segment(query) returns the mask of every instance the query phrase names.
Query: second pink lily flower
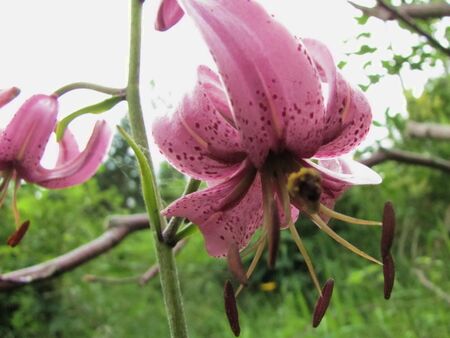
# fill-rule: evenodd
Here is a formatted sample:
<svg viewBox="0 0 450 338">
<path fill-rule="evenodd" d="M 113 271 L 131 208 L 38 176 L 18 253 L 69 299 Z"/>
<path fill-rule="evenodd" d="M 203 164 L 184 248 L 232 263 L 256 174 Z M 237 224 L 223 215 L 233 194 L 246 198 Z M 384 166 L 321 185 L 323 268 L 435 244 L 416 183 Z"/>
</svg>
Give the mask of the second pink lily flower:
<svg viewBox="0 0 450 338">
<path fill-rule="evenodd" d="M 20 232 L 22 223 L 16 205 L 16 194 L 22 180 L 39 185 L 43 187 L 53 189 L 70 187 L 84 182 L 94 175 L 102 161 L 109 144 L 111 133 L 105 121 L 97 122 L 86 148 L 81 152 L 70 130 L 66 130 L 63 138 L 59 144 L 59 156 L 56 166 L 51 169 L 44 168 L 40 163 L 50 137 L 54 131 L 57 122 L 58 106 L 58 101 L 55 96 L 41 95 L 35 95 L 25 102 L 4 130 L 0 132 L 0 205 L 4 202 L 9 183 L 14 182 L 15 186 L 13 200 L 13 209 L 17 228 Z M 7 97 L 6 92 L 0 92 L 0 103 Z"/>
</svg>

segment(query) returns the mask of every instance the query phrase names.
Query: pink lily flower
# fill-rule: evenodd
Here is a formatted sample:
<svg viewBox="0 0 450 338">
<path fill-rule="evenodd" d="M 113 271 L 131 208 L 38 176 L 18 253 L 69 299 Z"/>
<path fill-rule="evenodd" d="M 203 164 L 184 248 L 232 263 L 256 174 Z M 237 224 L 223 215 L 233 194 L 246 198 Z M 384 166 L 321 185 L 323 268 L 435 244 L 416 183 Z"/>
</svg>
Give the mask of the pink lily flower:
<svg viewBox="0 0 450 338">
<path fill-rule="evenodd" d="M 371 225 L 382 225 L 378 222 L 355 219 L 332 210 L 335 201 L 351 184 L 380 184 L 381 178 L 374 171 L 358 162 L 340 157 L 355 148 L 365 138 L 371 123 L 371 111 L 367 100 L 361 92 L 351 87 L 336 68 L 329 50 L 320 42 L 310 39 L 297 39 L 271 17 L 255 1 L 239 1 L 219 0 L 213 1 L 181 0 L 177 1 L 163 1 L 160 13 L 159 27 L 166 29 L 176 23 L 173 12 L 186 13 L 193 19 L 203 36 L 217 65 L 220 76 L 204 66 L 199 67 L 198 80 L 192 92 L 184 98 L 171 118 L 165 117 L 154 124 L 153 136 L 161 151 L 178 170 L 190 176 L 208 183 L 208 188 L 179 199 L 163 210 L 164 215 L 183 217 L 198 225 L 204 237 L 207 251 L 211 256 L 227 256 L 231 270 L 242 284 L 249 278 L 266 245 L 269 247 L 269 265 L 274 266 L 280 228 L 289 228 L 300 251 L 303 256 L 320 295 L 314 318 L 314 326 L 318 325 L 328 305 L 333 285 L 330 281 L 321 289 L 311 261 L 294 223 L 300 213 L 310 218 L 324 232 L 353 252 L 382 266 L 380 261 L 368 255 L 342 238 L 327 225 L 328 218 L 336 218 L 351 223 Z M 260 237 L 255 242 L 255 257 L 247 272 L 240 271 L 239 254 L 249 243 L 255 231 L 262 226 Z M 322 91 L 328 90 L 326 103 Z"/>
<path fill-rule="evenodd" d="M 111 133 L 105 121 L 98 121 L 86 147 L 81 153 L 71 131 L 66 130 L 63 138 L 59 144 L 59 156 L 56 166 L 51 169 L 44 168 L 40 163 L 47 143 L 56 126 L 58 110 L 58 102 L 56 96 L 34 95 L 23 104 L 7 126 L 0 134 L 0 205 L 4 202 L 8 189 L 8 185 L 13 181 L 15 185 L 13 200 L 13 209 L 17 227 L 19 231 L 22 224 L 16 204 L 16 195 L 22 180 L 48 188 L 54 189 L 70 187 L 84 182 L 95 174 L 108 148 Z"/>
</svg>

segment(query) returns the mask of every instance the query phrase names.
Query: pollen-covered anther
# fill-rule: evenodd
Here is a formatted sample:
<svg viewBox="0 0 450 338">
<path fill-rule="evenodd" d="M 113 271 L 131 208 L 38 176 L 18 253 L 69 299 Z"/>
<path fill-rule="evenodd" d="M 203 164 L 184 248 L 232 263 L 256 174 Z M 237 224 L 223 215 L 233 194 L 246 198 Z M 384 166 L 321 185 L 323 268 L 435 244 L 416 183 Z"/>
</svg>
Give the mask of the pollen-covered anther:
<svg viewBox="0 0 450 338">
<path fill-rule="evenodd" d="M 233 334 L 237 337 L 240 335 L 240 331 L 239 316 L 236 301 L 234 290 L 231 282 L 227 279 L 224 286 L 224 299 L 225 311 Z"/>
<path fill-rule="evenodd" d="M 330 278 L 327 281 L 322 289 L 322 294 L 318 299 L 314 310 L 312 323 L 313 327 L 317 327 L 320 323 L 326 312 L 330 302 L 332 296 L 334 285 L 334 280 Z"/>
<path fill-rule="evenodd" d="M 16 231 L 12 233 L 9 237 L 7 241 L 7 244 L 12 247 L 14 247 L 18 245 L 21 241 L 29 228 L 30 222 L 31 221 L 27 220 L 21 224 L 16 230 Z"/>
<path fill-rule="evenodd" d="M 288 176 L 287 187 L 290 195 L 294 200 L 298 200 L 301 204 L 308 212 L 315 213 L 319 211 L 320 205 L 320 198 L 322 193 L 321 178 L 319 173 L 315 170 L 311 168 L 302 168 L 297 172 L 292 173 Z"/>
<path fill-rule="evenodd" d="M 393 289 L 395 278 L 395 266 L 394 261 L 392 256 L 389 252 L 384 258 L 383 256 L 383 264 L 384 286 L 384 295 L 385 299 L 389 299 L 392 291 Z"/>
</svg>

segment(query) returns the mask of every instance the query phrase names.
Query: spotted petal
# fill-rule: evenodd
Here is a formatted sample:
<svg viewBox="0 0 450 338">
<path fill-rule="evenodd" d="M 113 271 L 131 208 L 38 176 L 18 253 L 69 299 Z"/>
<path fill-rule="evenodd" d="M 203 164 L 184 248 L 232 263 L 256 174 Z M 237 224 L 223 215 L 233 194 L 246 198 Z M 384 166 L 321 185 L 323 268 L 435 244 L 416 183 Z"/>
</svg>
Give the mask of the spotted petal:
<svg viewBox="0 0 450 338">
<path fill-rule="evenodd" d="M 316 69 L 302 44 L 296 41 L 288 31 L 270 17 L 260 5 L 253 1 L 236 1 L 222 0 L 212 1 L 182 0 L 185 10 L 194 20 L 204 37 L 217 64 L 223 82 L 228 94 L 236 125 L 241 135 L 242 144 L 255 166 L 260 167 L 264 162 L 269 151 L 287 147 L 300 157 L 308 157 L 314 154 L 322 141 L 321 131 L 324 113 L 320 83 Z"/>
<path fill-rule="evenodd" d="M 335 157 L 347 153 L 360 144 L 367 134 L 369 130 L 372 116 L 370 107 L 366 98 L 359 90 L 352 88 L 339 72 L 337 71 L 331 54 L 327 47 L 319 41 L 311 39 L 304 39 L 303 41 L 311 54 L 322 76 L 322 80 L 327 83 L 329 87 L 329 91 L 326 115 L 325 120 L 323 144 L 314 156 L 318 158 Z"/>
<path fill-rule="evenodd" d="M 160 31 L 164 31 L 169 29 L 173 26 L 183 17 L 184 13 L 183 9 L 178 4 L 177 0 L 162 0 L 159 7 L 157 16 L 157 20 L 155 24 L 155 29 Z"/>
<path fill-rule="evenodd" d="M 241 249 L 246 246 L 255 230 L 261 225 L 262 219 L 262 201 L 261 184 L 259 175 L 256 176 L 254 181 L 247 192 L 238 203 L 231 208 L 224 210 L 220 210 L 221 201 L 229 195 L 245 173 L 240 172 L 228 180 L 222 183 L 206 189 L 186 196 L 172 203 L 163 213 L 167 216 L 174 216 L 185 217 L 194 223 L 198 225 L 205 239 L 206 248 L 209 254 L 213 256 L 225 256 L 229 247 L 233 242 Z"/>
<path fill-rule="evenodd" d="M 156 143 L 161 151 L 176 168 L 190 176 L 202 180 L 215 180 L 225 178 L 235 172 L 246 155 L 242 150 L 238 133 L 220 111 L 226 106 L 226 96 L 222 91 L 208 80 L 210 76 L 205 75 L 209 72 L 204 68 L 199 68 L 199 81 L 191 94 L 185 96 L 182 102 L 171 118 L 164 117 L 153 124 L 153 135 Z"/>
</svg>

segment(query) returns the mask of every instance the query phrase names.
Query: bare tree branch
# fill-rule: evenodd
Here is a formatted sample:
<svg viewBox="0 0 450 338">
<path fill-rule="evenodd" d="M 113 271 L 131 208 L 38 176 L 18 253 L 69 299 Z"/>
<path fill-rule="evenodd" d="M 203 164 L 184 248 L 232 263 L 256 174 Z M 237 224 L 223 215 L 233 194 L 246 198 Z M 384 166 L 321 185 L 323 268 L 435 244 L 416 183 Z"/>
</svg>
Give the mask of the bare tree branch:
<svg viewBox="0 0 450 338">
<path fill-rule="evenodd" d="M 4 291 L 14 289 L 32 283 L 48 279 L 73 269 L 108 251 L 117 245 L 133 232 L 146 229 L 149 227 L 147 215 L 143 214 L 125 216 L 117 216 L 110 218 L 107 224 L 107 230 L 100 236 L 96 239 L 54 259 L 25 268 L 4 274 L 0 275 L 0 291 Z"/>
<path fill-rule="evenodd" d="M 381 149 L 370 157 L 361 161 L 364 164 L 371 167 L 376 165 L 390 160 L 399 162 L 409 164 L 424 166 L 443 171 L 445 173 L 450 173 L 450 162 L 439 158 L 433 158 L 425 156 L 411 152 L 389 149 Z"/>
<path fill-rule="evenodd" d="M 445 17 L 450 15 L 450 4 L 443 2 L 441 3 L 434 3 L 412 4 L 405 4 L 395 7 L 396 11 L 405 16 L 416 19 L 437 19 Z M 375 17 L 384 21 L 395 20 L 397 19 L 393 14 L 381 6 L 369 7 L 362 6 L 350 1 L 349 2 L 352 6 L 360 10 L 365 14 L 369 16 Z"/>
<path fill-rule="evenodd" d="M 450 125 L 445 125 L 433 123 L 421 123 L 412 121 L 408 121 L 406 128 L 406 134 L 409 136 L 419 138 L 430 138 L 442 140 L 450 140 Z"/>
</svg>

